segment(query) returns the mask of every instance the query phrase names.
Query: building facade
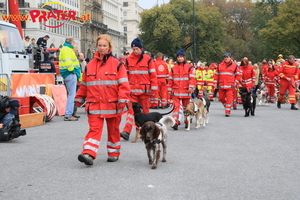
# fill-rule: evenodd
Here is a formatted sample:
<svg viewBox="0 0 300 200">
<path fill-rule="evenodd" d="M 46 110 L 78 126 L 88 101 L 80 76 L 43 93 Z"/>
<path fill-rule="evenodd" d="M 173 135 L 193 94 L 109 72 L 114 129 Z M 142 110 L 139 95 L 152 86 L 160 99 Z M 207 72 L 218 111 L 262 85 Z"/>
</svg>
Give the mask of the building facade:
<svg viewBox="0 0 300 200">
<path fill-rule="evenodd" d="M 64 20 L 59 21 L 53 17 L 46 21 L 41 19 L 40 23 L 38 17 L 34 23 L 31 15 L 30 17 L 29 11 L 36 10 L 43 12 L 48 14 L 50 11 L 57 10 L 64 10 L 71 11 L 76 13 L 80 13 L 80 6 L 77 1 L 63 0 L 58 0 L 53 3 L 45 5 L 50 1 L 42 0 L 19 0 L 19 9 L 20 15 L 28 16 L 27 20 L 22 20 L 23 36 L 28 36 L 37 40 L 37 39 L 46 35 L 51 36 L 47 42 L 47 47 L 57 48 L 62 46 L 67 36 L 74 36 L 76 42 L 80 49 L 80 39 L 81 35 L 80 33 L 80 29 L 82 22 L 75 20 Z M 0 15 L 7 15 L 6 9 L 7 7 L 5 0 L 0 0 Z"/>
<path fill-rule="evenodd" d="M 123 33 L 122 26 L 122 21 L 123 5 L 122 0 L 102 0 L 103 6 L 103 18 L 104 24 L 108 24 L 108 29 L 107 34 L 111 37 L 113 45 L 114 45 L 113 52 L 114 55 L 117 56 L 123 53 L 126 43 L 127 35 Z"/>
<path fill-rule="evenodd" d="M 123 17 L 122 24 L 124 33 L 128 34 L 127 35 L 127 39 L 125 47 L 130 53 L 131 47 L 131 43 L 134 38 L 138 37 L 138 36 L 140 33 L 139 27 L 138 27 L 141 20 L 140 15 L 140 14 L 143 10 L 138 4 L 138 0 L 124 0 L 123 3 Z"/>
<path fill-rule="evenodd" d="M 130 51 L 131 50 L 130 46 L 131 42 L 140 32 L 138 26 L 140 22 L 140 18 L 139 13 L 143 10 L 138 4 L 138 0 L 84 0 L 80 1 L 74 0 L 58 0 L 54 1 L 46 0 L 19 0 L 19 11 L 21 16 L 30 16 L 27 20 L 22 21 L 23 35 L 28 37 L 37 39 L 46 35 L 50 36 L 47 46 L 49 48 L 58 48 L 62 46 L 67 36 L 73 36 L 78 46 L 79 52 L 83 52 L 87 58 L 93 58 L 93 53 L 96 49 L 95 39 L 101 34 L 107 34 L 112 38 L 113 46 L 114 44 L 113 54 L 117 56 L 126 50 Z M 33 22 L 29 13 L 31 10 L 36 10 L 47 14 L 52 13 L 56 14 L 54 10 L 59 10 L 67 12 L 76 12 L 76 20 L 64 19 L 58 19 L 52 16 L 47 20 Z M 6 8 L 6 0 L 0 0 L 0 15 L 7 15 Z"/>
<path fill-rule="evenodd" d="M 103 23 L 103 11 L 102 0 L 83 0 L 85 1 L 80 1 L 80 12 L 85 14 L 85 15 L 89 13 L 91 14 L 91 21 L 87 20 L 83 22 L 80 30 L 81 34 L 81 37 L 80 41 L 81 45 L 81 52 L 84 53 L 85 57 L 91 59 L 93 58 L 93 54 L 96 50 L 96 44 L 95 42 L 97 37 L 102 34 L 106 34 L 108 30 L 108 26 L 107 25 Z"/>
</svg>

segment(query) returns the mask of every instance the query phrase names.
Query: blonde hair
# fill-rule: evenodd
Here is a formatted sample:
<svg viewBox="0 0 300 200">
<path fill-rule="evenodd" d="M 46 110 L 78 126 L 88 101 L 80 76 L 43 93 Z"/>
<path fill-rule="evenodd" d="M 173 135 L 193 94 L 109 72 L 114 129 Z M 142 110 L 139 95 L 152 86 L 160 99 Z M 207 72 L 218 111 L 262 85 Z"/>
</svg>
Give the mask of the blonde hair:
<svg viewBox="0 0 300 200">
<path fill-rule="evenodd" d="M 98 41 L 101 39 L 106 40 L 109 44 L 109 51 L 112 51 L 113 49 L 112 41 L 110 37 L 111 36 L 109 36 L 105 34 L 101 34 L 103 35 L 99 35 L 96 40 L 96 47 L 97 49 Z"/>
</svg>

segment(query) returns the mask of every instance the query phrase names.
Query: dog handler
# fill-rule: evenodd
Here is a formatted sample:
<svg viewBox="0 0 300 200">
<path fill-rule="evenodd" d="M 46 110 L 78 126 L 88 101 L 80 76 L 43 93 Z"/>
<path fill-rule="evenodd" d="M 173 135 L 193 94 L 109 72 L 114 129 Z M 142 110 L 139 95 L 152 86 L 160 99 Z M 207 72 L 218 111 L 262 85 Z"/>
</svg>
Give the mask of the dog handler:
<svg viewBox="0 0 300 200">
<path fill-rule="evenodd" d="M 131 44 L 132 52 L 127 58 L 125 62 L 125 66 L 128 74 L 128 78 L 130 87 L 130 101 L 139 103 L 143 109 L 143 113 L 149 113 L 150 101 L 150 95 L 154 96 L 156 93 L 158 88 L 157 83 L 157 77 L 155 65 L 152 59 L 149 55 L 145 54 L 143 50 L 142 44 L 139 38 L 135 38 Z M 131 106 L 129 106 L 129 110 L 126 119 L 126 123 L 124 128 L 121 133 L 121 137 L 126 140 L 128 140 L 134 123 L 134 114 L 133 110 Z"/>
<path fill-rule="evenodd" d="M 219 88 L 219 99 L 224 106 L 225 108 L 225 115 L 226 117 L 230 117 L 231 109 L 233 102 L 233 95 L 234 89 L 238 83 L 239 77 L 239 69 L 237 65 L 233 61 L 231 57 L 231 53 L 227 52 L 225 53 L 224 54 L 224 58 L 222 62 L 218 65 L 215 73 L 215 77 L 214 81 L 215 85 L 215 88 Z"/>
<path fill-rule="evenodd" d="M 183 50 L 179 50 L 176 55 L 177 60 L 177 64 L 171 69 L 169 79 L 169 84 L 168 91 L 171 96 L 172 94 L 172 97 L 174 104 L 173 116 L 171 116 L 175 119 L 176 123 L 173 127 L 174 130 L 178 130 L 179 118 L 179 114 L 181 105 L 185 108 L 190 101 L 191 97 L 191 95 L 196 88 L 195 70 L 193 66 L 186 62 L 186 59 L 185 54 Z M 186 120 L 185 124 L 189 123 Z"/>
<path fill-rule="evenodd" d="M 277 103 L 277 107 L 280 108 L 281 108 L 281 101 L 282 101 L 286 91 L 287 89 L 289 92 L 289 100 L 291 104 L 291 109 L 293 110 L 297 110 L 299 109 L 295 107 L 296 100 L 295 95 L 296 86 L 295 85 L 295 81 L 297 81 L 298 77 L 298 70 L 297 66 L 295 62 L 295 57 L 292 55 L 291 54 L 288 58 L 288 60 L 283 63 L 282 62 L 282 66 L 279 70 L 279 74 L 278 75 L 280 78 L 280 86 L 278 99 Z"/>
<path fill-rule="evenodd" d="M 94 55 L 94 59 L 89 62 L 85 69 L 80 87 L 76 95 L 75 102 L 78 107 L 86 101 L 85 109 L 88 115 L 89 131 L 84 139 L 83 150 L 77 159 L 87 165 L 92 165 L 95 158 L 96 158 L 102 135 L 102 131 L 104 124 L 104 119 L 106 120 L 107 126 L 107 134 L 108 139 L 107 144 L 108 162 L 116 162 L 119 158 L 121 145 L 120 140 L 120 132 L 119 127 L 121 120 L 121 115 L 128 110 L 126 106 L 129 100 L 129 95 L 130 89 L 127 76 L 126 69 L 121 61 L 116 58 L 112 55 L 112 45 L 111 38 L 107 35 L 99 35 L 96 40 L 96 47 L 98 51 Z"/>
</svg>

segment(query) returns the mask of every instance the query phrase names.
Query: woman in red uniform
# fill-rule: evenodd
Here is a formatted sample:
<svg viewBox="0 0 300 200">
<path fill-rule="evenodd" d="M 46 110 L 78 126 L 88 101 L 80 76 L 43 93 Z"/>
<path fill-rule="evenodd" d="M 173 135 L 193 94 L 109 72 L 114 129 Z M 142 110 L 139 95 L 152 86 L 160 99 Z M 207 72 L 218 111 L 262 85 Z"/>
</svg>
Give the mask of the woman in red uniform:
<svg viewBox="0 0 300 200">
<path fill-rule="evenodd" d="M 269 68 L 266 72 L 265 81 L 264 81 L 268 91 L 268 102 L 273 103 L 275 102 L 275 91 L 276 77 L 278 73 L 278 71 L 276 70 L 274 65 L 270 61 L 268 62 Z"/>
<path fill-rule="evenodd" d="M 107 35 L 100 35 L 96 40 L 96 47 L 98 51 L 94 55 L 94 59 L 90 61 L 85 70 L 80 88 L 77 93 L 75 98 L 75 102 L 78 106 L 86 101 L 85 109 L 88 115 L 89 131 L 85 137 L 83 146 L 83 150 L 77 159 L 87 165 L 93 165 L 93 160 L 96 158 L 102 135 L 102 131 L 104 124 L 104 119 L 106 119 L 108 139 L 107 144 L 108 162 L 114 162 L 118 160 L 120 153 L 120 148 L 121 148 L 119 127 L 121 120 L 121 116 L 125 110 L 127 112 L 127 103 L 129 100 L 129 94 L 130 90 L 126 70 L 122 62 L 112 55 L 112 45 L 110 37 Z"/>
<path fill-rule="evenodd" d="M 254 66 L 249 65 L 249 62 L 247 58 L 245 58 L 241 60 L 240 68 L 241 78 L 241 83 L 242 87 L 246 87 L 249 93 L 251 90 L 251 89 L 254 85 L 256 80 L 256 76 L 255 71 L 253 67 Z"/>
<path fill-rule="evenodd" d="M 172 67 L 169 77 L 169 86 L 168 91 L 171 96 L 172 94 L 172 98 L 174 103 L 173 117 L 176 121 L 176 123 L 173 127 L 174 130 L 178 130 L 178 126 L 180 117 L 179 118 L 180 112 L 180 106 L 186 107 L 186 105 L 190 102 L 191 98 L 191 95 L 195 89 L 196 84 L 195 75 L 195 70 L 193 66 L 186 62 L 185 54 L 183 50 L 179 50 L 176 55 L 177 63 L 174 67 Z M 186 124 L 189 122 L 185 122 Z"/>
</svg>

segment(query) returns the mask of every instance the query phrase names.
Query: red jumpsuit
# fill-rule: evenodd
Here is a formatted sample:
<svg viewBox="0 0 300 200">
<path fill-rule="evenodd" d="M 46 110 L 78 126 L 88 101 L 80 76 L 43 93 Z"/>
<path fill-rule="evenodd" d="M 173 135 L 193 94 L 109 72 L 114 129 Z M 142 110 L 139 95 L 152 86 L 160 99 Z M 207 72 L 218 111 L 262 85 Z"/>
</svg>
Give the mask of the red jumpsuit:
<svg viewBox="0 0 300 200">
<path fill-rule="evenodd" d="M 160 100 L 160 106 L 163 107 L 167 105 L 167 82 L 166 80 L 169 76 L 169 70 L 167 65 L 165 61 L 161 58 L 157 58 L 155 63 L 157 76 L 158 91 L 154 97 L 154 101 L 152 102 L 151 103 L 151 107 L 154 107 L 159 106 L 159 98 Z"/>
<path fill-rule="evenodd" d="M 195 70 L 193 66 L 186 62 L 176 64 L 171 70 L 169 78 L 169 83 L 168 92 L 172 92 L 172 96 L 174 104 L 173 116 L 172 117 L 176 120 L 176 124 L 180 123 L 179 122 L 179 115 L 181 103 L 182 100 L 182 106 L 185 108 L 188 103 L 190 102 L 191 96 L 192 93 L 188 92 L 189 88 L 195 89 L 196 84 L 195 75 Z"/>
<path fill-rule="evenodd" d="M 120 148 L 121 148 L 119 127 L 121 119 L 121 115 L 127 110 L 126 104 L 129 100 L 130 87 L 129 86 L 126 70 L 123 64 L 110 53 L 105 56 L 103 60 L 99 60 L 99 52 L 96 52 L 93 59 L 87 66 L 79 89 L 76 94 L 75 102 L 78 106 L 86 101 L 85 109 L 88 115 L 89 131 L 84 139 L 83 149 L 82 154 L 88 154 L 95 158 L 96 158 L 102 135 L 102 131 L 105 118 L 107 125 L 107 135 L 108 133 L 107 150 L 108 156 L 116 157 L 120 155 Z"/>
<path fill-rule="evenodd" d="M 287 90 L 289 90 L 289 101 L 291 104 L 295 104 L 296 103 L 295 94 L 295 83 L 298 79 L 298 69 L 295 62 L 292 64 L 287 61 L 286 60 L 283 64 L 282 62 L 282 66 L 283 67 L 279 68 L 278 76 L 282 79 L 280 79 L 280 85 L 278 101 L 281 102 L 286 91 Z M 286 80 L 286 78 L 290 78 L 291 79 L 290 81 Z"/>
<path fill-rule="evenodd" d="M 246 87 L 249 92 L 250 92 L 252 87 L 253 87 L 256 80 L 256 76 L 254 68 L 250 65 L 246 65 L 248 66 L 242 66 L 238 67 L 240 68 L 241 75 L 240 73 L 241 78 L 240 81 L 242 82 L 240 82 L 242 86 L 242 87 Z"/>
<path fill-rule="evenodd" d="M 262 80 L 265 81 L 266 74 L 268 70 L 269 66 L 268 68 L 268 64 L 263 63 L 262 74 Z"/>
<path fill-rule="evenodd" d="M 230 114 L 233 101 L 233 95 L 235 85 L 238 83 L 237 81 L 239 77 L 239 70 L 237 65 L 231 61 L 230 63 L 225 63 L 224 59 L 219 65 L 216 70 L 214 80 L 215 85 L 216 83 L 219 90 L 219 98 L 225 108 L 225 114 Z"/>
<path fill-rule="evenodd" d="M 152 59 L 149 55 L 143 53 L 140 55 L 136 55 L 132 52 L 128 57 L 126 61 L 125 66 L 127 70 L 129 83 L 130 87 L 130 100 L 133 102 L 138 102 L 143 109 L 143 113 L 149 113 L 150 101 L 150 95 L 156 93 L 158 88 L 157 85 L 157 76 L 155 67 L 154 63 Z M 131 106 L 129 106 L 129 110 L 126 118 L 126 122 L 125 126 L 123 130 L 129 134 L 131 133 L 132 127 L 134 124 L 134 114 L 133 110 Z"/>
<path fill-rule="evenodd" d="M 275 89 L 276 81 L 276 77 L 278 73 L 278 71 L 273 67 L 271 70 L 270 67 L 266 73 L 265 80 L 265 84 L 267 88 L 268 92 L 268 101 L 271 102 L 275 102 Z"/>
</svg>

